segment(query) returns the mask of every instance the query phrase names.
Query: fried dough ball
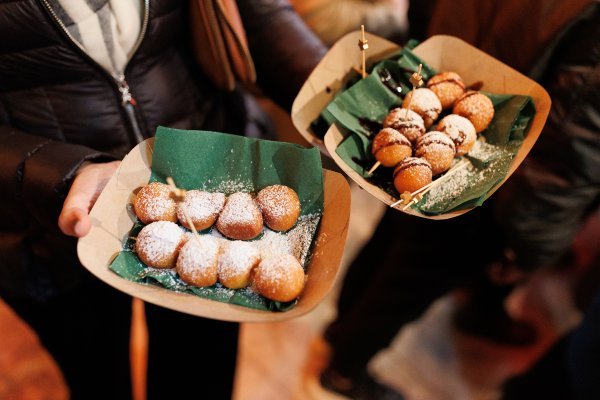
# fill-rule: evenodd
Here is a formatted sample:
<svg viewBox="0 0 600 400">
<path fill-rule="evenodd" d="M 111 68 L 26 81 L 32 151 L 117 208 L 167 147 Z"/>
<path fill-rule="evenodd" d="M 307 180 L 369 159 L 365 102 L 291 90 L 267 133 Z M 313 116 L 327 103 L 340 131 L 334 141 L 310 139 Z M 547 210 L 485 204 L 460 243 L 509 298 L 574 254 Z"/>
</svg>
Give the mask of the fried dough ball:
<svg viewBox="0 0 600 400">
<path fill-rule="evenodd" d="M 261 212 L 266 225 L 273 230 L 278 231 L 286 231 L 290 229 L 295 225 L 300 213 L 300 202 L 297 193 L 289 187 L 284 185 L 273 185 L 264 188 L 257 194 L 256 201 Z"/>
<path fill-rule="evenodd" d="M 378 162 L 385 167 L 393 167 L 407 157 L 412 156 L 412 144 L 403 134 L 392 128 L 383 128 L 374 138 L 371 149 L 373 155 Z"/>
<path fill-rule="evenodd" d="M 187 228 L 191 229 L 185 216 L 184 211 L 185 210 L 196 230 L 200 231 L 211 227 L 215 222 L 225 203 L 226 199 L 224 193 L 213 193 L 197 190 L 186 191 L 184 201 L 177 205 L 177 217 L 180 223 Z"/>
<path fill-rule="evenodd" d="M 396 166 L 394 173 L 394 186 L 400 194 L 407 192 L 411 193 L 432 182 L 432 168 L 428 161 L 423 158 L 409 157 Z"/>
<path fill-rule="evenodd" d="M 255 269 L 253 275 L 253 282 L 256 289 L 262 296 L 275 301 L 285 302 L 293 300 L 299 296 L 303 289 L 305 284 L 305 278 L 304 271 L 301 265 L 292 255 L 287 254 L 269 257 L 263 260 L 260 263 Z"/>
<path fill-rule="evenodd" d="M 434 92 L 440 101 L 443 109 L 447 109 L 452 108 L 455 102 L 465 91 L 465 85 L 460 75 L 454 72 L 442 72 L 431 77 L 427 83 L 427 87 Z"/>
<path fill-rule="evenodd" d="M 233 241 L 225 244 L 219 257 L 218 266 L 218 278 L 220 283 L 227 288 L 236 289 L 242 288 L 248 286 L 251 282 L 251 275 L 252 271 L 259 263 L 261 259 L 258 249 L 248 242 L 238 241 Z"/>
<path fill-rule="evenodd" d="M 494 109 L 492 101 L 484 94 L 474 91 L 469 91 L 462 95 L 455 103 L 453 110 L 453 114 L 457 114 L 466 118 L 473 124 L 477 133 L 481 132 L 488 127 L 494 116 Z"/>
<path fill-rule="evenodd" d="M 220 233 L 228 238 L 238 240 L 249 240 L 255 238 L 261 233 L 263 226 L 263 220 L 262 215 L 253 198 L 248 193 L 236 192 L 229 196 L 218 218 L 216 226 Z"/>
<path fill-rule="evenodd" d="M 422 136 L 417 143 L 415 149 L 415 156 L 423 158 L 428 161 L 431 166 L 433 176 L 437 175 L 448 170 L 451 166 L 455 156 L 455 145 L 451 138 L 442 132 L 436 131 L 431 131 Z"/>
<path fill-rule="evenodd" d="M 188 284 L 199 287 L 212 286 L 217 282 L 218 270 L 219 244 L 217 239 L 209 235 L 196 235 L 188 240 L 182 248 L 176 262 L 176 270 L 180 278 Z"/>
<path fill-rule="evenodd" d="M 402 105 L 403 108 L 408 108 L 409 104 L 412 111 L 414 111 L 422 117 L 424 122 L 425 128 L 429 128 L 439 116 L 442 110 L 441 102 L 433 91 L 427 88 L 418 88 L 409 92 L 404 99 Z"/>
<path fill-rule="evenodd" d="M 133 204 L 135 212 L 138 218 L 145 224 L 158 221 L 166 221 L 177 222 L 177 210 L 176 203 L 171 196 L 171 190 L 169 186 L 158 182 L 154 182 L 142 187 L 138 192 Z"/>
<path fill-rule="evenodd" d="M 390 111 L 383 122 L 383 128 L 393 128 L 406 137 L 411 143 L 415 143 L 418 138 L 424 134 L 426 130 L 424 122 L 422 117 L 414 111 L 403 108 L 395 108 Z"/>
<path fill-rule="evenodd" d="M 141 229 L 136 239 L 135 248 L 137 254 L 141 261 L 149 267 L 160 268 L 173 268 L 180 250 L 185 242 L 185 235 L 183 229 L 173 222 L 167 221 L 158 221 L 149 224 Z"/>
<path fill-rule="evenodd" d="M 440 120 L 437 126 L 437 130 L 443 132 L 453 140 L 456 147 L 456 155 L 461 156 L 469 152 L 473 147 L 477 138 L 477 134 L 472 123 L 466 118 L 456 114 L 450 114 Z"/>
</svg>

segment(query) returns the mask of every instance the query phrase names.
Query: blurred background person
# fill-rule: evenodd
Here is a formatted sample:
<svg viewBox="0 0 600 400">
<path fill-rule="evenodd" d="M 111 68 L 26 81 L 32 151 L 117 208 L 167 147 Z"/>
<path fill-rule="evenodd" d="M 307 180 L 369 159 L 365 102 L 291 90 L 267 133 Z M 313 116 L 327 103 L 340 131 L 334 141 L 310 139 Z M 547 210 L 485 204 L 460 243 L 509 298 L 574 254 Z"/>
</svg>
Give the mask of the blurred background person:
<svg viewBox="0 0 600 400">
<path fill-rule="evenodd" d="M 526 321 L 513 318 L 505 309 L 506 297 L 535 270 L 546 268 L 567 268 L 571 263 L 571 246 L 575 235 L 585 221 L 598 208 L 599 172 L 598 64 L 597 7 L 597 1 L 491 1 L 440 1 L 410 2 L 411 32 L 424 32 L 428 35 L 449 34 L 461 38 L 540 82 L 551 94 L 553 105 L 546 127 L 530 156 L 501 190 L 480 207 L 461 217 L 444 221 L 423 220 L 391 210 L 387 211 L 371 240 L 349 268 L 342 287 L 336 318 L 323 334 L 331 349 L 331 361 L 321 378 L 324 386 L 353 398 L 370 398 L 386 389 L 375 383 L 365 368 L 372 356 L 387 345 L 401 327 L 419 317 L 432 302 L 453 288 L 464 287 L 468 298 L 456 315 L 456 324 L 462 331 L 507 345 L 526 346 L 533 344 L 537 336 L 536 328 Z M 466 244 L 470 249 L 450 266 L 449 258 Z"/>
<path fill-rule="evenodd" d="M 292 0 L 292 4 L 298 13 L 314 32 L 329 46 L 333 45 L 337 40 L 346 34 L 356 30 L 363 23 L 370 32 L 400 43 L 405 41 L 408 27 L 407 12 L 408 0 Z"/>
</svg>

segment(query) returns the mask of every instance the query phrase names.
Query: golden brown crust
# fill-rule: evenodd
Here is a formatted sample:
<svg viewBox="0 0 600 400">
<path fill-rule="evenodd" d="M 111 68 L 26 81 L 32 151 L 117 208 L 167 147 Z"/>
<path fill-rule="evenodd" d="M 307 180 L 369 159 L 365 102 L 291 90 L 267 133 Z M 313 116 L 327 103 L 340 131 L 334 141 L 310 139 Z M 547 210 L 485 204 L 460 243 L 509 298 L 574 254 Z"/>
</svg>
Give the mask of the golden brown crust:
<svg viewBox="0 0 600 400">
<path fill-rule="evenodd" d="M 447 135 L 454 141 L 456 148 L 456 155 L 461 156 L 468 153 L 473 147 L 477 138 L 477 134 L 473 125 L 469 120 L 462 116 L 455 114 L 450 114 L 441 119 L 437 126 L 437 130 L 443 132 Z"/>
<path fill-rule="evenodd" d="M 219 257 L 218 266 L 218 278 L 220 283 L 224 286 L 231 289 L 238 289 L 250 285 L 251 281 L 251 275 L 253 270 L 260 262 L 261 258 L 258 250 L 248 242 L 236 241 L 227 243 L 224 247 Z"/>
<path fill-rule="evenodd" d="M 442 106 L 440 101 L 437 97 L 434 92 L 427 88 L 418 88 L 409 92 L 404 99 L 402 105 L 403 108 L 409 108 L 410 104 L 410 109 L 420 115 L 424 122 L 425 128 L 429 128 L 439 116 L 442 110 Z"/>
<path fill-rule="evenodd" d="M 185 200 L 177 205 L 177 216 L 180 224 L 189 229 L 191 229 L 184 212 L 185 210 L 196 230 L 200 231 L 211 227 L 216 221 L 219 214 L 224 206 L 226 199 L 224 193 L 213 193 L 197 190 L 190 190 L 185 193 Z"/>
<path fill-rule="evenodd" d="M 412 156 L 412 147 L 411 143 L 403 134 L 392 128 L 384 128 L 374 137 L 372 145 L 372 153 L 377 161 L 381 163 L 384 167 L 393 167 L 407 157 Z"/>
<path fill-rule="evenodd" d="M 432 169 L 430 164 L 423 158 L 410 157 L 399 163 L 394 172 L 394 185 L 398 192 L 401 194 L 405 192 L 413 192 L 432 182 Z"/>
<path fill-rule="evenodd" d="M 494 109 L 492 101 L 486 96 L 478 92 L 470 91 L 462 95 L 456 102 L 453 108 L 453 113 L 460 115 L 470 120 L 474 127 L 477 133 L 481 132 L 488 127 L 494 116 Z"/>
<path fill-rule="evenodd" d="M 211 286 L 217 282 L 218 268 L 219 245 L 217 239 L 208 235 L 202 235 L 190 238 L 181 249 L 176 264 L 176 270 L 180 278 L 189 285 L 200 287 Z"/>
<path fill-rule="evenodd" d="M 305 278 L 304 271 L 300 264 L 293 256 L 286 254 L 272 257 L 262 260 L 258 266 L 254 269 L 253 276 L 253 283 L 255 288 L 262 296 L 275 301 L 287 302 L 296 299 L 301 293 L 305 284 Z"/>
<path fill-rule="evenodd" d="M 256 201 L 261 212 L 265 223 L 270 229 L 277 231 L 286 231 L 290 229 L 295 225 L 300 213 L 300 202 L 297 193 L 289 187 L 284 185 L 273 185 L 264 188 L 257 194 Z"/>
<path fill-rule="evenodd" d="M 448 170 L 451 166 L 453 162 L 455 154 L 455 145 L 451 138 L 439 131 L 430 131 L 419 139 L 415 148 L 415 156 L 422 157 L 428 161 L 432 168 L 433 177 Z"/>
<path fill-rule="evenodd" d="M 452 108 L 455 102 L 465 91 L 465 85 L 460 75 L 454 72 L 442 72 L 430 78 L 426 86 L 436 94 L 440 101 L 443 109 L 447 109 Z"/>
<path fill-rule="evenodd" d="M 262 215 L 254 200 L 248 193 L 237 192 L 229 196 L 223 209 L 220 214 L 216 224 L 217 229 L 225 236 L 231 239 L 240 240 L 249 240 L 255 238 L 261 233 L 263 226 L 263 220 Z"/>
<path fill-rule="evenodd" d="M 149 224 L 141 230 L 136 239 L 135 249 L 137 255 L 141 261 L 149 267 L 158 268 L 174 268 L 180 250 L 186 240 L 183 230 L 176 224 L 169 221 L 158 221 Z"/>
<path fill-rule="evenodd" d="M 134 210 L 138 218 L 145 224 L 158 221 L 164 221 L 177 222 L 177 214 L 176 203 L 171 197 L 171 191 L 168 185 L 158 182 L 154 182 L 142 187 L 138 192 L 133 202 Z"/>
</svg>

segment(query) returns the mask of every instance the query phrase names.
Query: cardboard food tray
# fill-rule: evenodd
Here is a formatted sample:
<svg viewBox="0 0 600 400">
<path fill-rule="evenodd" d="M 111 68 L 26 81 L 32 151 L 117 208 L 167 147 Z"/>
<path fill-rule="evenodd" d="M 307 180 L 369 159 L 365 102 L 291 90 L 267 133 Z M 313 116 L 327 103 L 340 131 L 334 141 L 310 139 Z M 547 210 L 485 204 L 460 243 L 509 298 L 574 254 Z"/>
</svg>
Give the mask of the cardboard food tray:
<svg viewBox="0 0 600 400">
<path fill-rule="evenodd" d="M 340 174 L 323 169 L 324 179 L 324 207 L 320 225 L 312 252 L 312 257 L 307 269 L 307 280 L 305 288 L 294 308 L 285 312 L 274 312 L 257 310 L 241 306 L 205 299 L 194 295 L 172 291 L 158 286 L 141 284 L 129 281 L 109 270 L 109 266 L 120 251 L 136 219 L 129 205 L 136 189 L 148 183 L 151 172 L 153 139 L 148 139 L 137 146 L 125 157 L 118 170 L 110 180 L 91 211 L 92 227 L 88 235 L 79 240 L 77 249 L 79 258 L 84 267 L 104 282 L 123 292 L 153 304 L 197 316 L 227 321 L 248 322 L 266 322 L 287 320 L 307 313 L 317 306 L 333 286 L 339 269 L 347 234 L 350 209 L 350 191 L 346 179 Z"/>
<path fill-rule="evenodd" d="M 503 181 L 486 194 L 487 200 L 510 176 L 525 158 L 539 137 L 550 110 L 551 102 L 549 95 L 539 84 L 487 54 L 459 39 L 451 36 L 439 35 L 430 38 L 412 50 L 437 71 L 453 71 L 461 75 L 467 85 L 477 82 L 484 82 L 481 90 L 498 94 L 528 95 L 532 98 L 537 112 L 531 122 L 529 130 Z M 356 31 L 346 35 L 335 44 L 311 74 L 295 100 L 292 110 L 292 119 L 295 126 L 309 142 L 320 148 L 322 152 L 332 158 L 347 175 L 373 196 L 389 206 L 398 200 L 378 187 L 370 183 L 345 163 L 337 154 L 335 150 L 345 137 L 333 123 L 322 141 L 310 131 L 310 124 L 317 119 L 322 111 L 349 79 L 357 74 L 353 68 L 360 65 L 360 54 L 357 43 L 361 31 Z M 368 34 L 369 47 L 367 61 L 367 66 L 372 65 L 400 49 L 398 45 L 372 34 Z M 441 215 L 429 216 L 411 208 L 404 210 L 402 204 L 395 209 L 409 214 L 428 219 L 449 219 L 466 213 L 473 208 L 449 212 Z"/>
</svg>

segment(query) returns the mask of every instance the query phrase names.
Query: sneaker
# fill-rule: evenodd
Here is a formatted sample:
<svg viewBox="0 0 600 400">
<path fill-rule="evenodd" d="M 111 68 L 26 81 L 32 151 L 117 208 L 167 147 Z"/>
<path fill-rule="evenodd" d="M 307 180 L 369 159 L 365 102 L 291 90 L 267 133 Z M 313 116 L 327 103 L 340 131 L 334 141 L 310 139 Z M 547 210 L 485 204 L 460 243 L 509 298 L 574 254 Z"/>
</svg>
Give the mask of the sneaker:
<svg viewBox="0 0 600 400">
<path fill-rule="evenodd" d="M 321 385 L 325 388 L 331 391 L 354 400 L 404 400 L 403 396 L 391 388 L 379 383 L 372 378 L 366 372 L 358 378 L 354 379 L 343 375 L 338 372 L 331 369 L 326 369 L 320 376 Z"/>
</svg>

